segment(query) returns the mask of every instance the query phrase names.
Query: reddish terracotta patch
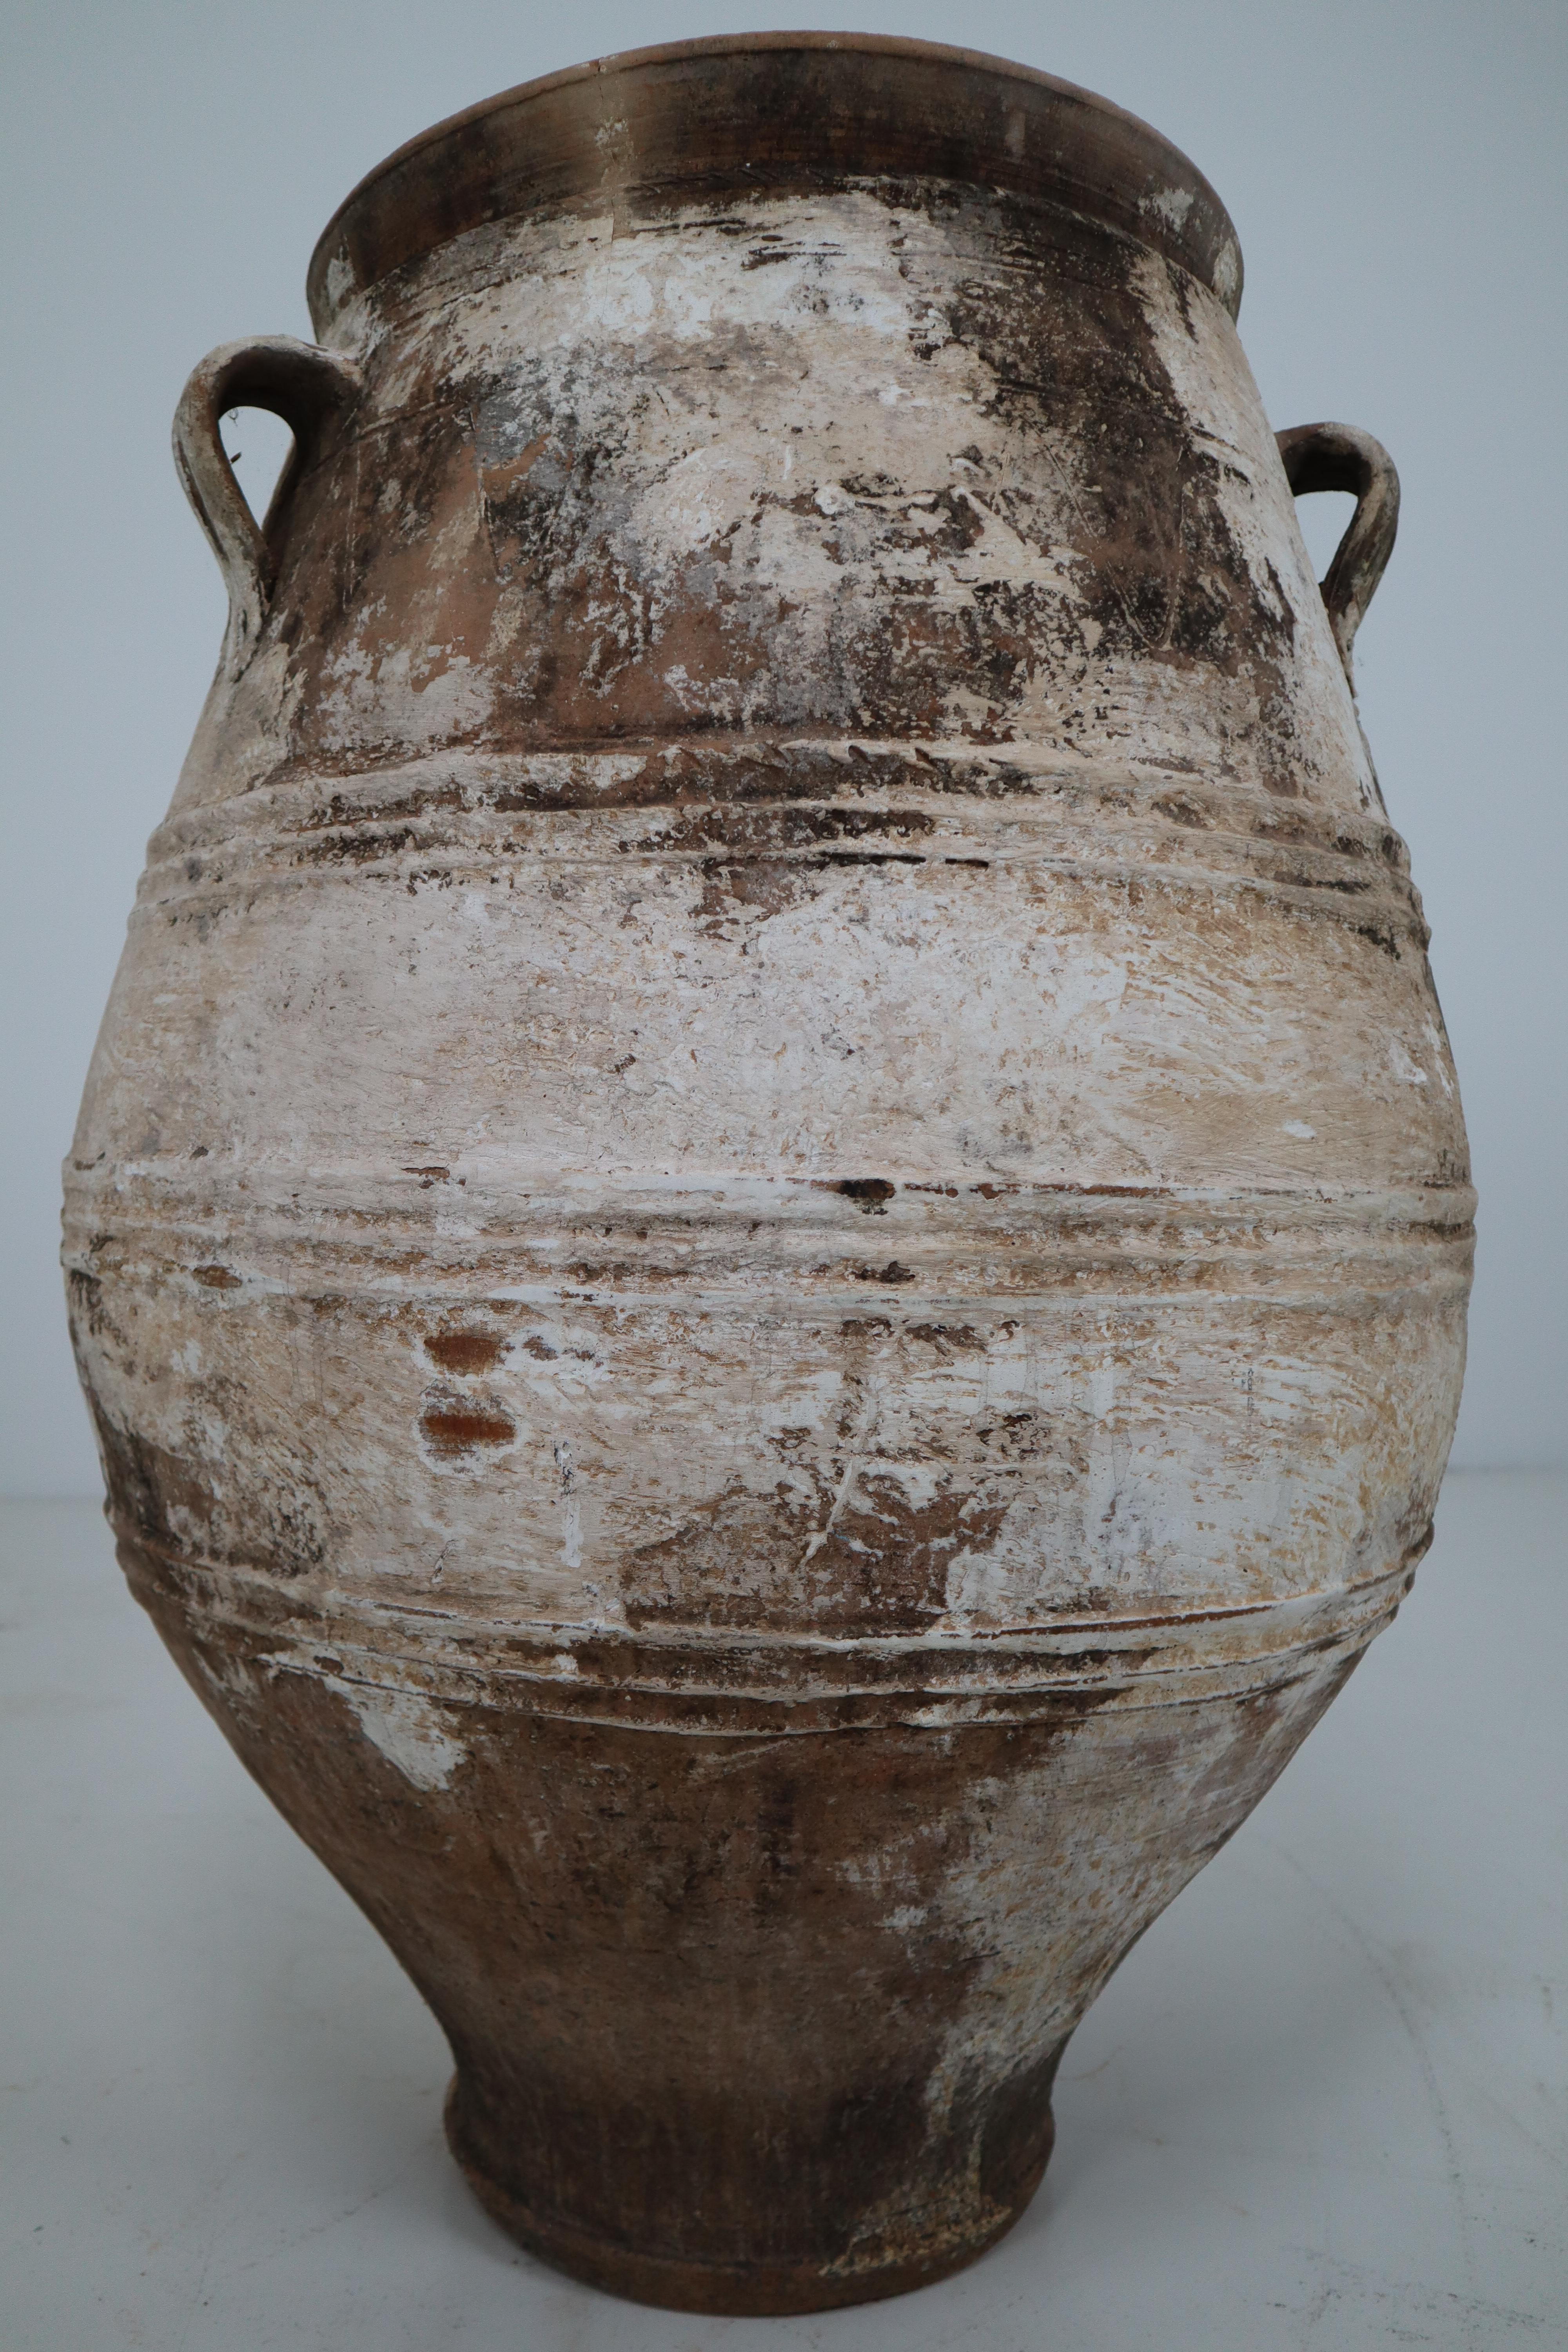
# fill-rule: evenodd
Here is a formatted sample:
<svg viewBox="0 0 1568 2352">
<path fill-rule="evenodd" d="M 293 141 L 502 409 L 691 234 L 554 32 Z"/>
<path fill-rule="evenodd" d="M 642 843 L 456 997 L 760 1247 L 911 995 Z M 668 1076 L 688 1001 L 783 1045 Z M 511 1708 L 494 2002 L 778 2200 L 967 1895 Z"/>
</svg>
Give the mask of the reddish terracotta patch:
<svg viewBox="0 0 1568 2352">
<path fill-rule="evenodd" d="M 462 1457 L 482 1447 L 506 1445 L 517 1435 L 515 1423 L 500 1408 L 446 1404 L 426 1409 L 420 1416 L 420 1428 L 429 1446 L 436 1454 L 450 1459 Z"/>
</svg>

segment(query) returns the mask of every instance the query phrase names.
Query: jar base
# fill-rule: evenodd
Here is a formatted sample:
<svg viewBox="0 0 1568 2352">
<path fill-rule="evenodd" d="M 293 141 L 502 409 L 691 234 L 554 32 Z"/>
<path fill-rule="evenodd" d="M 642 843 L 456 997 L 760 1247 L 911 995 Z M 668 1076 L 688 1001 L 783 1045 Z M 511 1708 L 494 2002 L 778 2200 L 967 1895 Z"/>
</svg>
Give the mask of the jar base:
<svg viewBox="0 0 1568 2352">
<path fill-rule="evenodd" d="M 881 2262 L 812 2261 L 721 2264 L 662 2255 L 609 2241 L 554 2219 L 544 2221 L 483 2168 L 464 2129 L 461 2074 L 453 2075 L 443 2116 L 449 2147 L 476 2198 L 497 2225 L 527 2252 L 580 2283 L 638 2304 L 710 2315 L 773 2316 L 801 2315 L 892 2297 L 941 2281 L 971 2265 L 1002 2239 L 1024 2214 L 1042 2178 L 1054 2134 L 1048 2127 L 1040 2161 L 1016 2203 L 983 2233 L 955 2243 L 950 2232 L 934 2235 L 931 2251 Z"/>
</svg>

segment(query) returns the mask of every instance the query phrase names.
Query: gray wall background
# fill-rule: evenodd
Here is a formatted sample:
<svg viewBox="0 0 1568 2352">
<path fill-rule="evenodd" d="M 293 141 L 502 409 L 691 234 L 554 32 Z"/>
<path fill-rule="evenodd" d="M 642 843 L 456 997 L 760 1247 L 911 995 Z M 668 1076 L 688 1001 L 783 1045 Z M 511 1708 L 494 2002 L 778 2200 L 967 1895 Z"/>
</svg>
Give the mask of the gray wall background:
<svg viewBox="0 0 1568 2352">
<path fill-rule="evenodd" d="M 8 0 L 0 83 L 5 337 L 0 674 L 5 774 L 0 954 L 5 1012 L 0 1127 L 0 1494 L 95 1493 L 98 1471 L 66 1344 L 56 1261 L 58 1173 L 148 835 L 164 809 L 216 657 L 225 606 L 216 570 L 173 478 L 167 426 L 186 372 L 212 345 L 256 331 L 309 335 L 302 276 L 315 236 L 353 181 L 406 136 L 494 90 L 596 53 L 724 30 L 807 24 L 963 41 L 1084 82 L 1147 118 L 1198 162 L 1233 213 L 1247 262 L 1241 331 L 1274 425 L 1337 417 L 1375 432 L 1400 466 L 1405 501 L 1395 560 L 1356 649 L 1363 716 L 1435 930 L 1432 956 L 1463 1083 L 1483 1209 L 1468 1383 L 1456 1459 L 1476 1465 L 1568 1460 L 1564 877 L 1565 474 L 1568 10 L 1548 0 L 1130 0 L 816 5 L 803 16 L 783 0 L 582 0 L 572 9 L 478 0 Z M 238 435 L 247 488 L 259 506 L 280 442 L 247 415 Z M 1302 510 L 1321 572 L 1350 502 L 1319 498 Z"/>
</svg>

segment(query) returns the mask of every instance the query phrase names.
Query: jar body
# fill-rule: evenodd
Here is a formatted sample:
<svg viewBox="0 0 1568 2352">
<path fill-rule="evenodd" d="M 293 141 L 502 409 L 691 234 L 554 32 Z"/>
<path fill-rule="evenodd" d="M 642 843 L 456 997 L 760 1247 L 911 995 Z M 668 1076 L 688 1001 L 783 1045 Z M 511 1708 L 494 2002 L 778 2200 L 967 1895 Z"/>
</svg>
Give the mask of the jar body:
<svg viewBox="0 0 1568 2352">
<path fill-rule="evenodd" d="M 1121 1953 L 1258 1798 L 1405 1591 L 1426 1540 L 1458 1399 L 1471 1212 L 1462 1122 L 1405 855 L 1384 811 L 1278 455 L 1223 300 L 1167 257 L 1060 205 L 934 179 L 530 212 L 467 230 L 342 303 L 322 337 L 363 368 L 366 394 L 274 519 L 279 575 L 260 642 L 219 677 L 149 866 L 86 1096 L 67 1187 L 74 1328 L 127 1571 L 249 1766 L 389 1937 L 454 2040 L 453 2138 L 492 2210 L 552 2259 L 636 2294 L 721 2309 L 808 2308 L 938 2276 L 1005 2228 L 1039 2177 L 1058 2049 Z"/>
</svg>

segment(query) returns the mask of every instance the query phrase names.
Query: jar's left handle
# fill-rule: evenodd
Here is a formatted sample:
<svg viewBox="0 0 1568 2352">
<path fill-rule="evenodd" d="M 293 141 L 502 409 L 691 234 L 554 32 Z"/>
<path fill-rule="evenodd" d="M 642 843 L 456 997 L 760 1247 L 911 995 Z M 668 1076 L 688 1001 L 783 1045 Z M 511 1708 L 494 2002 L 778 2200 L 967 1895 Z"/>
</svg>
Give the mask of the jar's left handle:
<svg viewBox="0 0 1568 2352">
<path fill-rule="evenodd" d="M 173 425 L 175 463 L 187 496 L 216 555 L 230 600 L 223 660 L 230 677 L 237 676 L 256 650 L 277 575 L 271 530 L 300 476 L 314 463 L 327 428 L 363 393 L 363 373 L 352 361 L 290 337 L 258 337 L 218 347 L 198 364 L 184 387 Z M 229 409 L 243 405 L 261 408 L 280 417 L 293 434 L 293 448 L 278 480 L 266 521 L 258 525 L 222 446 L 221 419 Z"/>
</svg>

